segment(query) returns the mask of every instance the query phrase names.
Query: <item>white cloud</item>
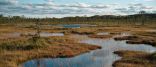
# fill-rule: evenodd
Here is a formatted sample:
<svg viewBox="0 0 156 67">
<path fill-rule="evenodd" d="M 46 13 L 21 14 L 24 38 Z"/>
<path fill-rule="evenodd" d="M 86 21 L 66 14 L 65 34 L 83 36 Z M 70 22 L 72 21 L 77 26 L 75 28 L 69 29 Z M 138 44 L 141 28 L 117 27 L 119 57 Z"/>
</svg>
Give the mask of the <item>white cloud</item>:
<svg viewBox="0 0 156 67">
<path fill-rule="evenodd" d="M 82 14 L 86 15 L 84 14 L 96 15 L 94 14 L 100 15 L 117 14 L 122 14 L 124 15 L 129 14 L 133 14 L 139 12 L 140 10 L 144 10 L 150 12 L 155 12 L 156 10 L 156 8 L 152 6 L 147 6 L 141 3 L 134 3 L 128 4 L 125 6 L 121 5 L 114 3 L 116 4 L 96 4 L 92 5 L 94 4 L 81 3 L 65 4 L 57 4 L 51 0 L 45 0 L 45 2 L 44 3 L 36 4 L 31 4 L 33 3 L 29 4 L 24 4 L 18 3 L 18 0 L 6 0 L 2 2 L 0 0 L 0 6 L 4 7 L 2 8 L 0 8 L 0 13 L 5 14 L 19 14 L 23 15 L 22 14 L 26 15 L 27 14 L 32 15 L 30 14 L 37 15 L 45 15 L 50 14 L 48 15 L 55 14 L 68 14 L 75 15 Z M 6 5 L 8 6 L 5 6 Z"/>
<path fill-rule="evenodd" d="M 17 4 L 18 2 L 18 0 L 8 0 L 9 2 L 13 4 Z"/>
<path fill-rule="evenodd" d="M 137 1 L 142 1 L 151 2 L 156 1 L 156 0 L 134 0 Z"/>
<path fill-rule="evenodd" d="M 122 15 L 122 13 L 129 14 L 133 14 L 138 13 L 138 12 L 143 10 L 149 13 L 153 13 L 153 11 L 156 11 L 156 8 L 153 6 L 148 6 L 141 3 L 133 3 L 129 4 L 125 7 L 120 7 L 115 9 L 116 11 L 121 13 Z"/>
<path fill-rule="evenodd" d="M 145 1 L 152 2 L 152 1 L 156 1 L 156 0 L 143 0 Z"/>
<path fill-rule="evenodd" d="M 0 5 L 14 5 L 18 4 L 18 0 L 1 0 L 0 3 Z"/>
<path fill-rule="evenodd" d="M 85 7 L 83 8 L 87 7 L 89 7 L 91 6 L 85 3 L 77 3 L 77 6 L 80 7 Z"/>
<path fill-rule="evenodd" d="M 53 2 L 53 0 L 43 0 L 49 2 Z"/>
</svg>

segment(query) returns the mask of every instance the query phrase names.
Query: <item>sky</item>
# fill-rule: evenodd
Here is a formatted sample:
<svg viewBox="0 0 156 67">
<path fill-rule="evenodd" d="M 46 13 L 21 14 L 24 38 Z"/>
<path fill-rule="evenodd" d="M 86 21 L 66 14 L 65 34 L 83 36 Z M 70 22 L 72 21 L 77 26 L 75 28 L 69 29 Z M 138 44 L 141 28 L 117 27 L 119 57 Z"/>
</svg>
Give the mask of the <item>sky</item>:
<svg viewBox="0 0 156 67">
<path fill-rule="evenodd" d="M 59 17 L 76 16 L 83 16 L 102 15 L 126 15 L 135 14 L 139 12 L 140 11 L 146 11 L 148 13 L 156 13 L 156 0 L 0 0 L 0 14 L 2 14 L 8 16 L 19 16 L 23 15 L 27 17 Z"/>
</svg>

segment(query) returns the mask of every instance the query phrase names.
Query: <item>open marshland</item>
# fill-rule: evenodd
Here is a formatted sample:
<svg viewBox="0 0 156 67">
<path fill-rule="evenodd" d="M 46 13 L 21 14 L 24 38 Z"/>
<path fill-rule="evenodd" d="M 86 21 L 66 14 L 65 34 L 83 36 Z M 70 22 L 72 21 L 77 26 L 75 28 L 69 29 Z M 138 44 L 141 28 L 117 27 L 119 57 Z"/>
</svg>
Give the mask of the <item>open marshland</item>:
<svg viewBox="0 0 156 67">
<path fill-rule="evenodd" d="M 37 31 L 35 28 L 31 27 L 20 26 L 10 25 L 1 25 L 0 28 L 0 66 L 5 67 L 39 67 L 37 66 L 44 67 L 61 67 L 59 66 L 68 67 L 113 67 L 111 66 L 118 67 L 139 67 L 137 66 L 144 67 L 155 67 L 155 55 L 156 47 L 155 49 L 156 41 L 155 37 L 156 38 L 155 34 L 156 32 L 154 27 L 130 26 L 108 26 L 82 25 L 84 24 L 78 25 L 72 25 L 72 23 L 70 28 L 70 24 L 66 29 L 66 25 L 64 26 L 57 25 L 53 26 L 54 25 L 47 26 L 45 27 L 41 25 L 41 32 L 39 33 L 40 37 L 39 38 L 34 36 Z"/>
<path fill-rule="evenodd" d="M 136 1 L 130 0 L 116 0 L 118 1 L 110 0 L 51 0 L 0 0 L 0 67 L 156 67 L 156 9 L 155 4 L 156 0 L 134 0 Z"/>
</svg>

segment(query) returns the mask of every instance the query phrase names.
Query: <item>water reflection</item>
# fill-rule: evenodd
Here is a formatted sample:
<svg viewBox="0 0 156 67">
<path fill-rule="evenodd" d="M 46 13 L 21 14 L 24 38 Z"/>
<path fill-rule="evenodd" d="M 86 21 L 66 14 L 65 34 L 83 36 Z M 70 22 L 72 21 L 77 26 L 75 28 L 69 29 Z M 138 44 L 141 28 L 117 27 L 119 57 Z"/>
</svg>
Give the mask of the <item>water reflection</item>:
<svg viewBox="0 0 156 67">
<path fill-rule="evenodd" d="M 64 34 L 62 33 L 53 33 L 45 32 L 41 32 L 40 35 L 41 37 L 45 37 L 54 36 L 64 36 Z M 35 35 L 37 33 L 35 32 L 28 32 L 23 34 L 27 35 Z"/>
<path fill-rule="evenodd" d="M 57 24 L 55 25 L 42 25 L 45 26 L 53 26 L 66 28 L 75 28 L 88 27 L 93 27 L 98 25 L 96 25 L 84 24 Z"/>
<path fill-rule="evenodd" d="M 61 25 L 65 28 L 80 28 L 80 25 L 78 24 L 67 24 L 65 25 Z"/>
<path fill-rule="evenodd" d="M 112 61 L 113 60 L 109 60 L 109 58 L 101 58 L 92 56 L 93 54 L 93 52 L 89 53 L 87 53 L 80 56 L 79 56 L 72 58 L 61 58 L 53 59 L 49 58 L 45 59 L 44 58 L 39 60 L 35 59 L 36 60 L 32 60 L 28 62 L 27 61 L 24 65 L 23 63 L 23 67 L 105 67 L 111 65 Z M 113 57 L 114 56 L 110 57 L 115 59 L 115 56 Z M 106 62 L 102 60 L 108 60 Z"/>
<path fill-rule="evenodd" d="M 89 53 L 83 54 L 75 57 L 69 58 L 54 58 L 56 59 L 49 58 L 37 59 L 26 62 L 21 66 L 24 67 L 38 67 L 36 66 L 45 67 L 112 67 L 112 63 L 117 60 L 121 58 L 121 57 L 118 56 L 112 53 L 115 51 L 120 50 L 134 50 L 139 51 L 152 52 L 156 51 L 156 48 L 148 45 L 143 44 L 141 45 L 134 45 L 126 44 L 126 41 L 116 41 L 112 38 L 104 40 L 103 39 L 87 38 L 85 39 L 87 40 L 83 40 L 80 42 L 84 43 L 93 44 L 102 46 L 102 49 L 93 51 Z M 40 62 L 39 64 L 36 60 L 39 60 Z M 82 36 L 81 34 L 80 36 Z"/>
<path fill-rule="evenodd" d="M 1 39 L 5 39 L 12 38 L 16 38 L 20 37 L 20 33 L 16 32 L 11 32 L 13 33 L 9 33 L 1 34 L 0 40 Z"/>
<path fill-rule="evenodd" d="M 42 32 L 44 33 L 40 33 L 40 36 L 44 37 L 55 36 L 64 36 L 64 34 L 62 33 L 52 33 Z"/>
</svg>

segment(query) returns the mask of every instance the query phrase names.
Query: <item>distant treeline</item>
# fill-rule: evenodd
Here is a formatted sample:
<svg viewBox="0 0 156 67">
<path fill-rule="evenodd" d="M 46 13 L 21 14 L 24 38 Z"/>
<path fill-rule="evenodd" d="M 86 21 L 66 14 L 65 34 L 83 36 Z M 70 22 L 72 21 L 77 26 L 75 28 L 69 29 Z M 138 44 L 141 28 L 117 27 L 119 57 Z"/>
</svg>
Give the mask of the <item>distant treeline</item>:
<svg viewBox="0 0 156 67">
<path fill-rule="evenodd" d="M 119 16 L 111 15 L 105 15 L 101 16 L 97 15 L 89 17 L 83 16 L 79 17 L 81 16 L 72 17 L 56 18 L 27 18 L 23 16 L 13 16 L 5 17 L 2 15 L 0 15 L 0 23 L 3 24 L 11 24 L 26 23 L 41 22 L 43 24 L 73 24 L 71 23 L 76 24 L 111 24 L 109 23 L 114 24 L 138 24 L 143 25 L 145 24 L 156 23 L 156 14 L 136 14 L 134 15 Z"/>
</svg>

